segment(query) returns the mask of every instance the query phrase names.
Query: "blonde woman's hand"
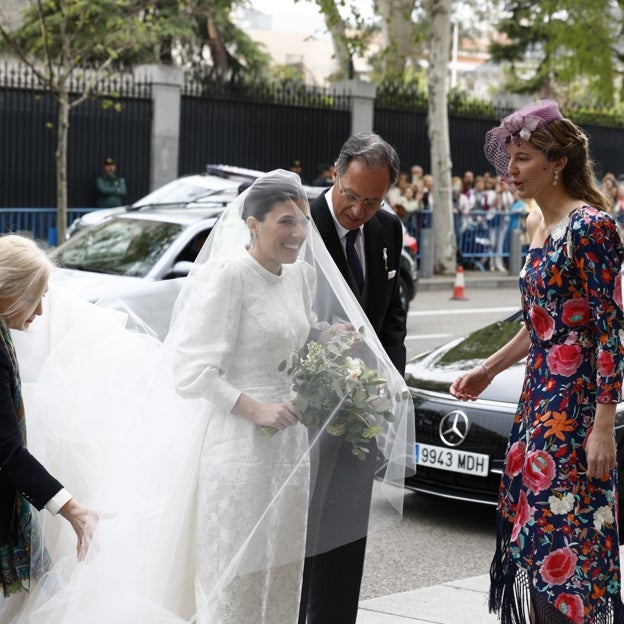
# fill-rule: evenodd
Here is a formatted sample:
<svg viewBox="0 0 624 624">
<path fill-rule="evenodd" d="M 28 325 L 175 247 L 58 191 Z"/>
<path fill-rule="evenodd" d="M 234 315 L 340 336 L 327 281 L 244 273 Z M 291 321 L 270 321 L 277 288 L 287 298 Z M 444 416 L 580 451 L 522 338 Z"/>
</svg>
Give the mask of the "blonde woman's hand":
<svg viewBox="0 0 624 624">
<path fill-rule="evenodd" d="M 97 527 L 99 520 L 99 514 L 93 510 L 79 503 L 73 497 L 59 510 L 59 514 L 69 521 L 77 536 L 77 557 L 79 561 L 83 561 L 86 557 L 96 534 Z"/>
</svg>

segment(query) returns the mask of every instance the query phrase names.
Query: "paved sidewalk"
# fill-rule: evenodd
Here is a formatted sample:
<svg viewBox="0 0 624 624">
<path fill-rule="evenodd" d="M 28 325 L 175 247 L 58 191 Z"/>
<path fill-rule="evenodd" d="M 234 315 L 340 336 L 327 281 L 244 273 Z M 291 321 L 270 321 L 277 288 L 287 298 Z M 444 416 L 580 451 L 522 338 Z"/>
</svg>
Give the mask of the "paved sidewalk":
<svg viewBox="0 0 624 624">
<path fill-rule="evenodd" d="M 497 616 L 488 612 L 487 605 L 487 598 L 489 587 L 489 574 L 451 581 L 438 585 L 361 601 L 359 605 L 357 624 L 495 624 L 499 622 Z M 511 276 L 498 272 L 464 271 L 465 288 L 469 291 L 474 288 L 509 288 L 518 289 L 518 276 Z M 456 276 L 436 276 L 428 278 L 419 278 L 418 289 L 424 291 L 446 290 L 452 292 Z"/>
<path fill-rule="evenodd" d="M 487 594 L 489 586 L 489 575 L 483 575 L 448 582 L 443 584 L 377 598 L 361 601 L 359 607 L 357 624 L 494 624 L 499 621 L 496 615 L 487 613 Z"/>
</svg>

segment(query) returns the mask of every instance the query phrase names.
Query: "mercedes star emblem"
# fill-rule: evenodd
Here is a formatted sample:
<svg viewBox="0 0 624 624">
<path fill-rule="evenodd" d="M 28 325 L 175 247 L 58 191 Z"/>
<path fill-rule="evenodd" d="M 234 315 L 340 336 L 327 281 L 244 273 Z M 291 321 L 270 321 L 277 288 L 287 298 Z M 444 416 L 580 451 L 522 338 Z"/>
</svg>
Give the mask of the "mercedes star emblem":
<svg viewBox="0 0 624 624">
<path fill-rule="evenodd" d="M 463 442 L 467 435 L 469 430 L 469 423 L 467 415 L 462 410 L 453 410 L 445 415 L 440 422 L 439 431 L 440 438 L 447 446 L 454 447 L 459 445 Z"/>
</svg>

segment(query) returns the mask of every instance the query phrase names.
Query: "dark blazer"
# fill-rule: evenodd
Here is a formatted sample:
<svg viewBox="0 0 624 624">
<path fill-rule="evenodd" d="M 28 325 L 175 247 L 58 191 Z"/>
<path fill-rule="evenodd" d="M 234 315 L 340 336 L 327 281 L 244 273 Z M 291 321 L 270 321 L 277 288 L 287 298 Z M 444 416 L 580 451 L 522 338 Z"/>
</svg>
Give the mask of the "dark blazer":
<svg viewBox="0 0 624 624">
<path fill-rule="evenodd" d="M 10 537 L 10 525 L 15 503 L 16 492 L 19 491 L 36 509 L 41 509 L 62 487 L 28 451 L 25 446 L 18 427 L 17 417 L 14 405 L 15 389 L 13 379 L 12 365 L 4 344 L 0 342 L 0 545 L 6 544 Z"/>
<path fill-rule="evenodd" d="M 404 374 L 406 358 L 405 340 L 406 332 L 406 313 L 401 303 L 399 286 L 400 258 L 403 245 L 403 234 L 400 220 L 395 215 L 381 209 L 364 226 L 365 270 L 365 287 L 362 297 L 358 297 L 361 305 L 391 360 L 400 373 Z M 336 229 L 334 219 L 323 193 L 313 201 L 310 207 L 312 216 L 319 232 L 331 256 L 348 283 L 352 285 L 352 278 L 343 248 Z M 389 274 L 395 270 L 394 276 L 389 279 Z M 383 258 L 386 249 L 387 260 Z"/>
<path fill-rule="evenodd" d="M 348 444 L 340 437 L 325 435 L 319 438 L 318 460 L 312 462 L 313 478 L 308 518 L 307 553 L 304 570 L 299 624 L 355 624 L 365 555 L 367 526 L 375 471 L 378 467 L 378 455 L 372 448 L 366 460 L 355 459 Z M 343 276 L 354 292 L 391 360 L 403 376 L 406 358 L 404 341 L 406 333 L 406 316 L 400 300 L 399 283 L 400 257 L 404 240 L 401 224 L 397 216 L 380 209 L 364 226 L 365 281 L 363 294 L 358 293 L 329 207 L 323 193 L 311 205 L 311 214 L 330 254 Z M 335 528 L 344 524 L 363 537 L 339 546 L 335 540 Z M 323 309 L 323 301 L 316 301 L 320 320 L 329 320 Z"/>
</svg>

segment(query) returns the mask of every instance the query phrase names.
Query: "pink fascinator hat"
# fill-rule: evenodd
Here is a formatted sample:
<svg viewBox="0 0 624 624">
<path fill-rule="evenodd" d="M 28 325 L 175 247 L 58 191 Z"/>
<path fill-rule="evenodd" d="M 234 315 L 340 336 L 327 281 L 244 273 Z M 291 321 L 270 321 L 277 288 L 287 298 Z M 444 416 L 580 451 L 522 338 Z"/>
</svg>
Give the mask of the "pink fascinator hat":
<svg viewBox="0 0 624 624">
<path fill-rule="evenodd" d="M 487 132 L 485 140 L 484 150 L 486 158 L 495 168 L 497 175 L 502 178 L 506 177 L 509 159 L 507 147 L 510 142 L 515 142 L 520 139 L 529 141 L 533 132 L 538 129 L 542 129 L 549 122 L 563 118 L 557 103 L 552 100 L 544 99 L 520 108 L 503 119 L 498 127 Z"/>
</svg>

